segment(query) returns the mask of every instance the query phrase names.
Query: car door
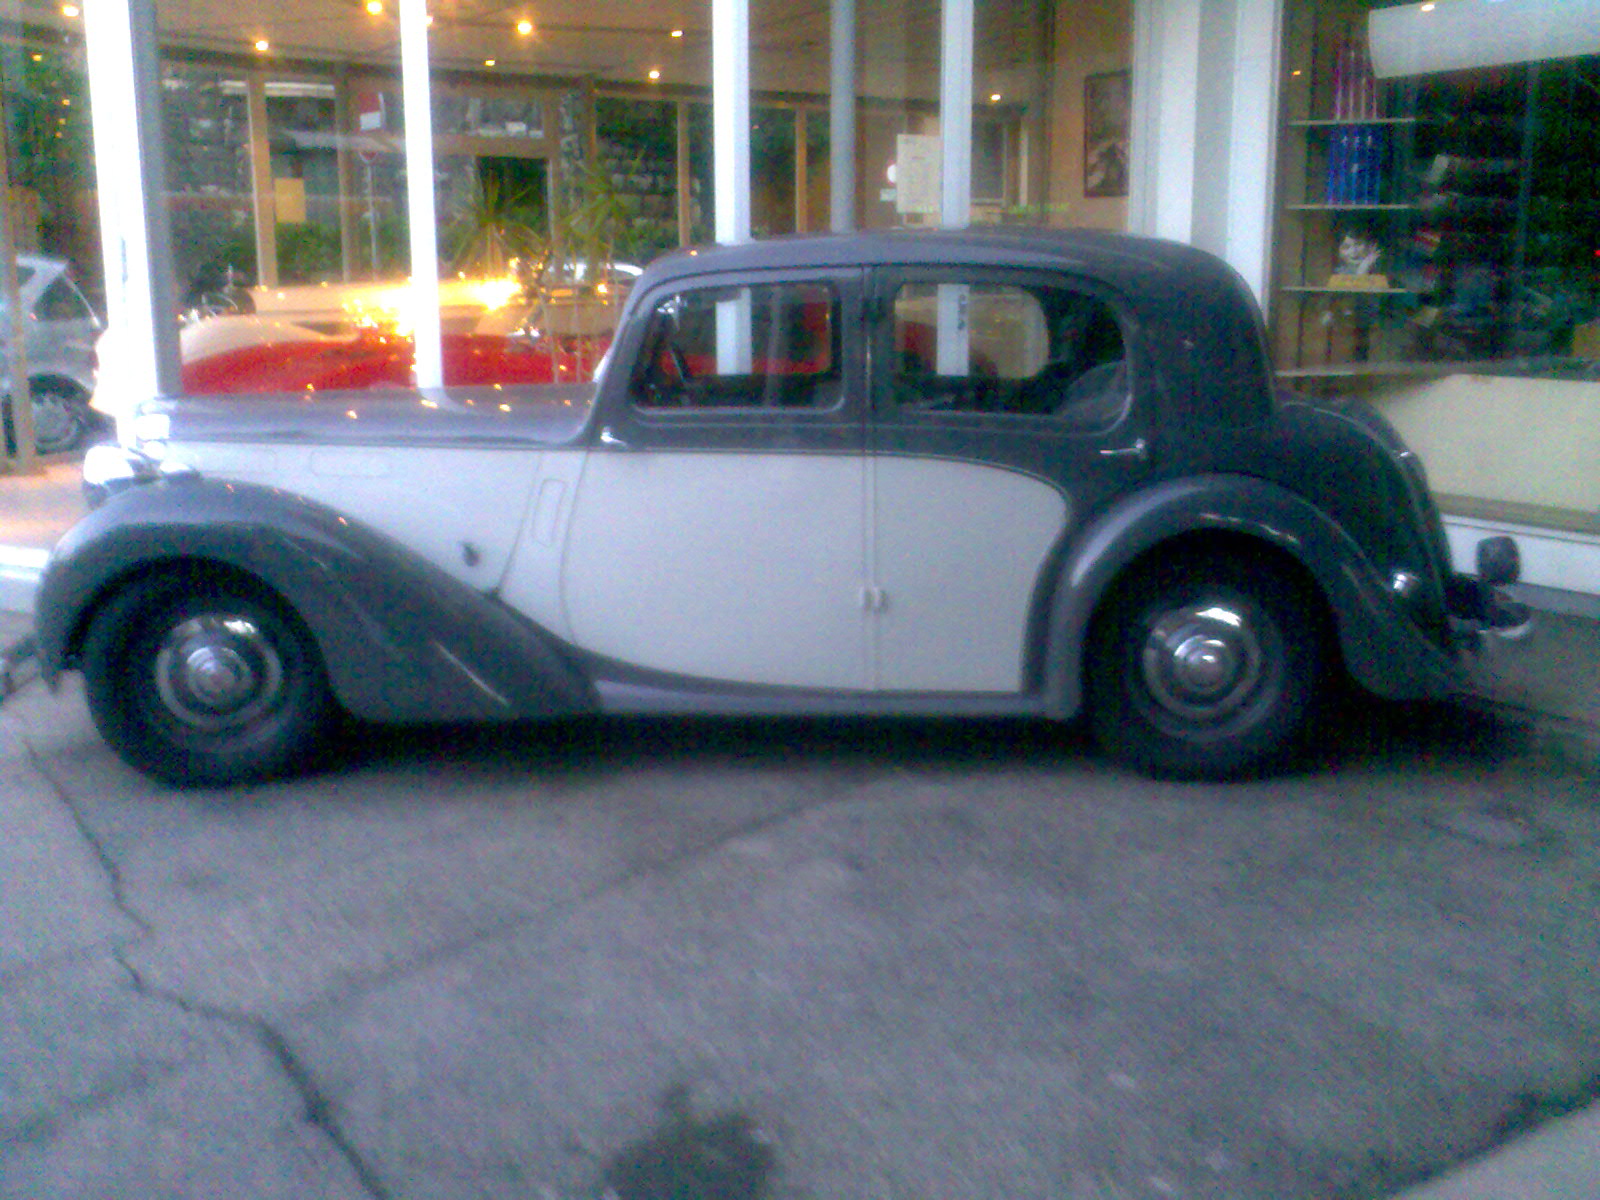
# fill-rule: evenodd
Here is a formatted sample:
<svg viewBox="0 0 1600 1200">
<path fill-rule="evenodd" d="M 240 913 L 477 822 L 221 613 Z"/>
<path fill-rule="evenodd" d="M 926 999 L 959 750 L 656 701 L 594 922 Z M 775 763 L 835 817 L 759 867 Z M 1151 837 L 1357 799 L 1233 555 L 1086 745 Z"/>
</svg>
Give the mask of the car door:
<svg viewBox="0 0 1600 1200">
<path fill-rule="evenodd" d="M 871 687 L 865 620 L 865 395 L 858 273 L 813 271 L 773 277 L 696 280 L 645 295 L 618 353 L 619 378 L 610 380 L 575 499 L 562 574 L 566 619 L 580 647 L 631 666 L 696 679 L 756 685 L 852 690 Z"/>
<path fill-rule="evenodd" d="M 1046 596 L 1066 534 L 1098 500 L 1144 469 L 1145 441 L 1133 401 L 1126 323 L 1110 295 L 1052 274 L 943 268 L 884 270 L 873 280 L 873 399 L 869 501 L 877 618 L 872 627 L 876 687 L 897 692 L 1014 693 L 1031 686 Z"/>
</svg>

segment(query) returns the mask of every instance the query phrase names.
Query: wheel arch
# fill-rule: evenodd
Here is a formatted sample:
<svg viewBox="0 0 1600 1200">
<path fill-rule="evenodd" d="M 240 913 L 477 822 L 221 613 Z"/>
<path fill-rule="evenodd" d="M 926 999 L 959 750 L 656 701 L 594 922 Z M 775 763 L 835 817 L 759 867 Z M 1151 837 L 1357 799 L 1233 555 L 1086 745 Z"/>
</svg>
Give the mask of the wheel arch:
<svg viewBox="0 0 1600 1200">
<path fill-rule="evenodd" d="M 1330 650 L 1350 677 L 1375 694 L 1394 699 L 1441 697 L 1459 689 L 1462 676 L 1454 655 L 1431 640 L 1382 585 L 1377 570 L 1347 532 L 1308 502 L 1281 486 L 1250 476 L 1203 476 L 1166 482 L 1124 500 L 1091 520 L 1067 545 L 1046 620 L 1043 676 L 1048 708 L 1062 717 L 1075 715 L 1084 705 L 1089 638 L 1096 619 L 1124 581 L 1167 554 L 1227 553 L 1270 562 L 1301 587 L 1328 621 Z"/>
<path fill-rule="evenodd" d="M 211 480 L 142 485 L 114 495 L 66 534 L 42 578 L 35 607 L 41 665 L 48 680 L 76 664 L 93 614 L 123 590 L 154 574 L 188 570 L 228 578 L 268 597 L 292 615 L 311 636 L 339 705 L 358 717 L 384 721 L 508 720 L 587 711 L 595 706 L 590 686 L 557 640 L 391 539 L 312 501 L 269 488 Z"/>
<path fill-rule="evenodd" d="M 94 615 L 121 594 L 153 578 L 181 573 L 199 579 L 229 584 L 278 607 L 305 630 L 321 656 L 322 648 L 315 634 L 285 596 L 269 582 L 247 568 L 223 559 L 193 554 L 175 554 L 168 557 L 146 560 L 105 576 L 85 597 L 60 635 L 59 666 L 70 667 L 78 665 Z"/>
<path fill-rule="evenodd" d="M 88 385 L 82 380 L 58 371 L 50 370 L 28 375 L 30 388 L 36 390 L 48 386 L 59 387 L 74 393 L 86 403 L 92 394 L 92 386 Z"/>
</svg>

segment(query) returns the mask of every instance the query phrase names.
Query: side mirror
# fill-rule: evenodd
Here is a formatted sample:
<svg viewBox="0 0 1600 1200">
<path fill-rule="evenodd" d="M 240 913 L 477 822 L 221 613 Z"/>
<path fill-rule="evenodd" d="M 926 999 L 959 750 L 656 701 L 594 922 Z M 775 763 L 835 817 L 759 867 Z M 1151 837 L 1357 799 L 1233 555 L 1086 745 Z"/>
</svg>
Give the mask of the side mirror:
<svg viewBox="0 0 1600 1200">
<path fill-rule="evenodd" d="M 1520 578 L 1521 567 L 1519 550 L 1514 540 L 1507 536 L 1498 536 L 1480 540 L 1476 548 L 1477 573 L 1481 582 L 1493 586 L 1503 586 L 1516 583 Z"/>
</svg>

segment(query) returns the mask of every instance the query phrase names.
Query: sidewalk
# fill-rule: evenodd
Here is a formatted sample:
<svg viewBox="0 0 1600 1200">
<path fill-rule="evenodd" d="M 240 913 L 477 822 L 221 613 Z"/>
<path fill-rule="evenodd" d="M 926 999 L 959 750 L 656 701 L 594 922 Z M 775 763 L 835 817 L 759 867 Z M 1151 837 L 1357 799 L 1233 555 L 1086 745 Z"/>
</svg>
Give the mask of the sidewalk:
<svg viewBox="0 0 1600 1200">
<path fill-rule="evenodd" d="M 88 511 L 81 490 L 81 468 L 77 460 L 53 462 L 31 475 L 0 474 L 0 612 L 31 612 L 34 587 L 51 549 L 62 533 Z"/>
<path fill-rule="evenodd" d="M 1508 720 L 1528 724 L 1542 748 L 1592 771 L 1600 771 L 1600 621 L 1545 612 L 1536 631 L 1525 643 L 1489 646 L 1479 665 L 1479 702 Z M 1402 1194 L 1397 1200 L 1591 1200 L 1600 1197 L 1600 1104 L 1552 1121 L 1468 1164 Z M 55 463 L 33 476 L 0 475 L 0 652 L 9 648 L 30 629 L 33 585 L 56 538 L 85 512 L 76 463 Z"/>
</svg>

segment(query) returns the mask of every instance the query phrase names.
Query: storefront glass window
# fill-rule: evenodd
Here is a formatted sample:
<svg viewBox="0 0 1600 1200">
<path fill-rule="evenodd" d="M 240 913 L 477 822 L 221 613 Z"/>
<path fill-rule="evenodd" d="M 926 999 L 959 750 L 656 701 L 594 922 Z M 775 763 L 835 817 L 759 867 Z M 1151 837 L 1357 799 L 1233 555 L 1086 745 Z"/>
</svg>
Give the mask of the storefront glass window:
<svg viewBox="0 0 1600 1200">
<path fill-rule="evenodd" d="M 185 371 L 190 390 L 317 390 L 411 382 L 410 320 L 397 287 L 414 271 L 439 274 L 446 382 L 468 384 L 582 378 L 603 350 L 634 272 L 660 252 L 713 234 L 710 5 L 661 12 L 635 3 L 594 24 L 508 9 L 487 16 L 440 8 L 429 29 L 438 261 L 413 265 L 407 223 L 407 158 L 398 25 L 392 5 L 300 2 L 227 31 L 193 24 L 181 0 L 157 0 L 173 253 L 186 314 L 185 361 L 227 352 L 257 365 Z M 863 228 L 929 228 L 941 223 L 941 6 L 921 0 L 860 0 L 855 7 L 855 139 L 837 148 L 830 133 L 833 13 L 760 2 L 751 5 L 751 228 L 755 237 L 823 229 L 830 223 L 836 150 L 853 154 L 852 223 Z M 1121 225 L 1125 220 L 1129 12 L 1125 0 L 1106 5 L 978 2 L 975 12 L 971 184 L 974 222 Z"/>
<path fill-rule="evenodd" d="M 1277 285 L 1271 301 L 1278 365 L 1286 380 L 1304 389 L 1362 391 L 1376 400 L 1423 456 L 1448 515 L 1600 533 L 1600 357 L 1600 162 L 1594 134 L 1600 126 L 1600 57 L 1561 46 L 1559 18 L 1542 50 L 1516 30 L 1459 24 L 1482 6 L 1322 2 L 1290 5 Z"/>
</svg>

